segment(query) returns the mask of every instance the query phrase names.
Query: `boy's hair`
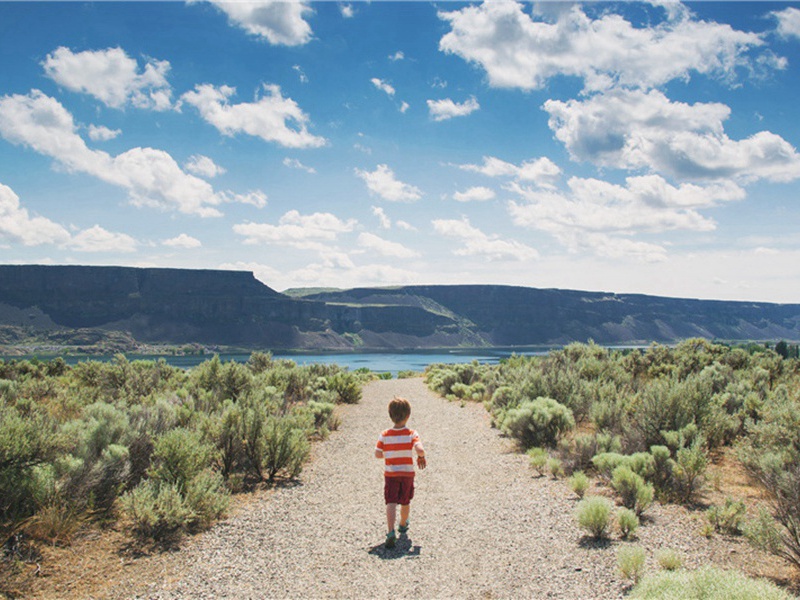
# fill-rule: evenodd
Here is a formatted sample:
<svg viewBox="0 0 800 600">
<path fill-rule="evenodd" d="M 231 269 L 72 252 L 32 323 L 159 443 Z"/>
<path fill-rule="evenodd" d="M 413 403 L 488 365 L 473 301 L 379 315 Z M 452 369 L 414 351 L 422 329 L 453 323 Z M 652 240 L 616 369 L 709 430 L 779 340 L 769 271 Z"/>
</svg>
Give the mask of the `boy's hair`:
<svg viewBox="0 0 800 600">
<path fill-rule="evenodd" d="M 396 424 L 404 421 L 408 419 L 411 413 L 411 407 L 409 402 L 406 398 L 396 397 L 389 403 L 388 409 L 391 420 Z"/>
</svg>

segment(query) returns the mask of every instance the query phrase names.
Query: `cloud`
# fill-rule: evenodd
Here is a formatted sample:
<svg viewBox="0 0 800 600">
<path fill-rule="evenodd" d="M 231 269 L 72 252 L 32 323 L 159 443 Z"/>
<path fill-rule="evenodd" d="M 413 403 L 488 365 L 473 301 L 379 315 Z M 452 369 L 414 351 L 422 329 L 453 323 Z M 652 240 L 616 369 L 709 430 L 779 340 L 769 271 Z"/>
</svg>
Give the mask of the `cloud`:
<svg viewBox="0 0 800 600">
<path fill-rule="evenodd" d="M 377 78 L 372 78 L 370 81 L 376 88 L 382 91 L 391 97 L 395 95 L 395 88 L 387 82 L 381 79 Z"/>
<path fill-rule="evenodd" d="M 94 141 L 108 141 L 116 138 L 122 133 L 120 129 L 113 130 L 109 128 L 102 126 L 89 125 L 88 130 L 89 138 Z"/>
<path fill-rule="evenodd" d="M 388 201 L 399 202 L 413 202 L 422 198 L 422 193 L 420 189 L 412 185 L 397 180 L 392 170 L 385 164 L 381 164 L 377 166 L 376 170 L 371 172 L 363 170 L 355 169 L 356 175 L 362 179 L 366 184 L 370 192 Z"/>
<path fill-rule="evenodd" d="M 388 56 L 388 59 L 394 62 L 404 60 L 405 56 L 403 51 L 396 51 L 396 52 Z"/>
<path fill-rule="evenodd" d="M 236 93 L 236 89 L 228 86 L 216 87 L 210 84 L 195 85 L 195 90 L 182 95 L 181 99 L 197 108 L 203 119 L 218 129 L 223 135 L 232 136 L 238 133 L 244 133 L 290 148 L 314 148 L 324 146 L 327 142 L 325 138 L 312 135 L 308 131 L 309 118 L 292 99 L 282 97 L 280 86 L 267 84 L 262 85 L 266 95 L 255 102 L 250 103 L 230 104 L 227 100 Z"/>
<path fill-rule="evenodd" d="M 360 234 L 358 238 L 358 245 L 368 250 L 384 256 L 402 258 L 410 258 L 420 256 L 418 252 L 408 248 L 399 243 L 388 241 L 376 235 L 364 232 Z"/>
<path fill-rule="evenodd" d="M 128 253 L 135 252 L 137 248 L 137 244 L 136 240 L 127 234 L 110 232 L 99 226 L 100 225 L 96 225 L 75 235 L 69 244 L 70 249 L 82 252 L 123 252 Z"/>
<path fill-rule="evenodd" d="M 192 173 L 207 178 L 212 178 L 225 173 L 226 170 L 218 165 L 209 157 L 202 155 L 192 155 L 184 165 L 187 170 Z"/>
<path fill-rule="evenodd" d="M 209 217 L 222 215 L 216 207 L 224 202 L 253 201 L 264 194 L 257 192 L 241 196 L 227 191 L 216 192 L 208 182 L 185 172 L 167 152 L 151 148 L 137 147 L 115 156 L 102 151 L 90 149 L 78 134 L 72 115 L 56 100 L 35 89 L 27 95 L 0 96 L 0 135 L 13 144 L 23 145 L 52 158 L 67 171 L 89 174 L 107 183 L 126 189 L 133 205 L 177 210 L 183 213 Z"/>
<path fill-rule="evenodd" d="M 452 30 L 442 37 L 439 46 L 443 52 L 456 55 L 483 68 L 491 86 L 529 90 L 540 89 L 553 77 L 563 75 L 579 77 L 587 90 L 600 90 L 619 85 L 645 88 L 659 86 L 675 79 L 686 79 L 693 73 L 733 78 L 737 67 L 748 65 L 747 52 L 764 44 L 759 34 L 737 31 L 726 24 L 693 20 L 688 11 L 675 11 L 658 25 L 637 27 L 619 15 L 605 12 L 597 19 L 591 19 L 579 5 L 559 11 L 553 23 L 533 17 L 524 11 L 524 5 L 513 2 L 486 2 L 455 11 L 439 13 L 440 18 L 449 23 Z"/>
<path fill-rule="evenodd" d="M 800 38 L 800 9 L 789 7 L 781 11 L 777 11 L 769 13 L 778 20 L 777 34 L 785 38 L 792 38 L 790 37 Z"/>
<path fill-rule="evenodd" d="M 307 83 L 310 81 L 309 80 L 306 74 L 302 68 L 298 65 L 294 65 L 292 68 L 298 75 L 299 79 L 301 83 Z"/>
<path fill-rule="evenodd" d="M 335 241 L 340 234 L 351 232 L 357 224 L 355 220 L 343 221 L 331 213 L 315 213 L 308 215 L 302 215 L 296 210 L 292 210 L 282 215 L 277 226 L 267 223 L 245 223 L 234 225 L 233 231 L 239 235 L 244 236 L 244 244 L 272 244 L 310 250 L 324 251 L 328 248 L 324 243 Z"/>
<path fill-rule="evenodd" d="M 312 167 L 307 166 L 297 159 L 293 158 L 285 157 L 282 162 L 283 165 L 290 168 L 302 170 L 310 174 L 316 174 L 317 171 Z"/>
<path fill-rule="evenodd" d="M 524 162 L 519 166 L 513 164 L 491 156 L 484 156 L 482 165 L 467 164 L 459 165 L 460 169 L 479 173 L 491 177 L 508 177 L 520 180 L 533 182 L 542 187 L 552 187 L 561 175 L 561 169 L 547 157 L 543 157 Z"/>
<path fill-rule="evenodd" d="M 399 111 L 404 114 L 405 114 L 410 107 L 410 106 L 407 102 L 403 101 L 400 106 Z"/>
<path fill-rule="evenodd" d="M 371 210 L 374 216 L 378 218 L 381 228 L 386 229 L 390 229 L 392 225 L 391 221 L 383 209 L 383 208 L 375 206 L 371 206 Z"/>
<path fill-rule="evenodd" d="M 457 192 L 453 194 L 453 199 L 460 202 L 483 201 L 492 200 L 495 196 L 495 192 L 489 188 L 477 186 L 479 187 L 472 187 L 462 192 Z"/>
<path fill-rule="evenodd" d="M 427 103 L 431 117 L 436 121 L 441 121 L 450 119 L 456 117 L 465 116 L 479 110 L 480 106 L 475 98 L 473 97 L 464 102 L 459 104 L 448 98 L 441 100 L 427 100 Z"/>
<path fill-rule="evenodd" d="M 25 246 L 36 246 L 46 244 L 55 244 L 60 245 L 68 243 L 71 237 L 68 231 L 60 225 L 40 216 L 31 216 L 27 210 L 21 204 L 18 195 L 9 187 L 0 183 L 0 239 L 23 244 Z"/>
<path fill-rule="evenodd" d="M 162 241 L 163 245 L 172 247 L 190 249 L 198 248 L 202 246 L 202 244 L 199 240 L 182 232 L 179 236 Z"/>
<path fill-rule="evenodd" d="M 305 44 L 312 39 L 312 30 L 305 17 L 314 11 L 306 3 L 297 1 L 273 0 L 249 0 L 245 2 L 225 0 L 208 0 L 227 15 L 231 23 L 239 27 L 248 33 L 267 41 L 273 45 L 297 46 Z"/>
<path fill-rule="evenodd" d="M 778 135 L 764 130 L 738 142 L 725 135 L 723 124 L 730 114 L 730 108 L 720 103 L 703 103 L 689 104 L 671 101 L 660 91 L 616 90 L 583 100 L 545 101 L 544 108 L 550 115 L 549 124 L 557 139 L 563 142 L 574 160 L 590 162 L 598 166 L 626 169 L 646 169 L 688 180 L 731 178 L 746 181 L 761 179 L 784 182 L 800 178 L 800 156 L 790 144 Z"/>
<path fill-rule="evenodd" d="M 346 4 L 342 3 L 344 4 L 340 4 L 340 12 L 343 18 L 348 19 L 353 17 L 355 13 L 354 9 L 352 4 Z"/>
<path fill-rule="evenodd" d="M 453 253 L 460 256 L 482 256 L 489 260 L 496 260 L 509 259 L 522 261 L 536 259 L 539 255 L 538 251 L 526 245 L 513 240 L 500 239 L 496 236 L 489 236 L 471 225 L 468 219 L 464 218 L 460 220 L 433 220 L 434 230 L 441 235 L 461 240 L 464 246 Z"/>
<path fill-rule="evenodd" d="M 136 60 L 128 56 L 124 50 L 118 47 L 95 51 L 86 51 L 75 53 L 65 47 L 59 47 L 47 56 L 42 64 L 46 75 L 60 85 L 72 91 L 89 94 L 110 107 L 121 108 L 129 104 L 135 107 L 160 111 L 168 110 L 172 107 L 170 86 L 166 78 L 170 68 L 169 61 L 148 60 L 141 71 Z"/>
</svg>

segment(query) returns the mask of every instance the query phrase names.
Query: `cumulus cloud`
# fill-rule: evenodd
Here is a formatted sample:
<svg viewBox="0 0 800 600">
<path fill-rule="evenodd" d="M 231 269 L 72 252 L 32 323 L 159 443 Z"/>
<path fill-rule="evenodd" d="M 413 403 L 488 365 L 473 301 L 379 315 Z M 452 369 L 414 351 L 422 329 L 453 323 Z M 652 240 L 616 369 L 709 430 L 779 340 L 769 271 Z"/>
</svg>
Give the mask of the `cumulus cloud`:
<svg viewBox="0 0 800 600">
<path fill-rule="evenodd" d="M 300 65 L 293 65 L 292 69 L 298 74 L 298 77 L 301 83 L 307 83 L 310 81 L 309 80 L 306 74 Z"/>
<path fill-rule="evenodd" d="M 339 235 L 353 231 L 357 221 L 351 219 L 344 221 L 330 213 L 315 213 L 308 215 L 302 215 L 296 210 L 291 210 L 281 217 L 277 225 L 266 223 L 245 223 L 234 225 L 233 231 L 244 238 L 244 244 L 272 244 L 293 247 L 301 249 L 323 251 L 327 248 L 326 243 L 335 241 Z"/>
<path fill-rule="evenodd" d="M 89 125 L 88 130 L 89 138 L 94 141 L 108 141 L 116 138 L 122 133 L 120 129 L 113 130 L 109 128 L 102 126 Z"/>
<path fill-rule="evenodd" d="M 561 175 L 561 169 L 547 157 L 542 157 L 524 162 L 518 166 L 491 156 L 484 156 L 482 165 L 470 164 L 459 165 L 460 169 L 479 173 L 491 177 L 508 177 L 527 182 L 533 182 L 542 187 L 552 187 Z"/>
<path fill-rule="evenodd" d="M 460 256 L 481 256 L 489 260 L 496 260 L 509 259 L 522 261 L 538 258 L 539 254 L 537 250 L 517 241 L 501 239 L 496 236 L 489 236 L 471 225 L 468 219 L 464 218 L 460 220 L 436 220 L 432 222 L 436 232 L 444 236 L 454 238 L 463 242 L 463 246 L 453 253 Z"/>
<path fill-rule="evenodd" d="M 462 103 L 455 103 L 452 99 L 448 98 L 440 100 L 427 100 L 430 116 L 436 121 L 441 121 L 450 119 L 456 117 L 465 116 L 479 110 L 480 106 L 475 98 L 472 97 Z"/>
<path fill-rule="evenodd" d="M 492 189 L 480 186 L 472 187 L 462 192 L 455 192 L 453 195 L 453 199 L 460 202 L 483 201 L 491 200 L 495 197 L 495 193 Z"/>
<path fill-rule="evenodd" d="M 372 206 L 371 208 L 372 214 L 378 218 L 381 228 L 386 229 L 390 229 L 392 225 L 390 218 L 386 214 L 382 207 Z"/>
<path fill-rule="evenodd" d="M 282 164 L 287 167 L 295 169 L 302 170 L 310 174 L 316 174 L 316 169 L 315 169 L 304 164 L 296 158 L 291 158 L 287 157 L 283 159 Z"/>
<path fill-rule="evenodd" d="M 46 244 L 55 244 L 59 245 L 68 243 L 71 238 L 70 233 L 62 226 L 46 218 L 39 216 L 32 216 L 21 204 L 18 195 L 9 187 L 0 183 L 0 239 L 22 244 L 26 246 L 34 246 Z"/>
<path fill-rule="evenodd" d="M 367 232 L 359 234 L 358 243 L 360 247 L 383 256 L 402 258 L 410 258 L 419 256 L 419 253 L 398 243 L 386 240 L 376 235 Z"/>
<path fill-rule="evenodd" d="M 614 86 L 653 87 L 697 73 L 733 78 L 737 67 L 748 64 L 747 52 L 764 44 L 759 34 L 734 30 L 729 25 L 691 19 L 689 11 L 673 11 L 661 24 L 636 27 L 618 14 L 604 13 L 592 20 L 579 5 L 558 12 L 552 22 L 545 21 L 545 15 L 525 13 L 524 5 L 514 2 L 485 2 L 454 11 L 439 13 L 440 18 L 449 23 L 451 30 L 440 39 L 440 50 L 460 57 L 483 68 L 491 86 L 531 90 L 542 88 L 550 78 L 560 75 L 574 76 L 583 79 L 586 90 L 602 90 Z"/>
<path fill-rule="evenodd" d="M 47 56 L 42 64 L 46 75 L 60 85 L 70 90 L 91 95 L 110 107 L 121 108 L 128 104 L 141 108 L 163 111 L 172 108 L 171 88 L 166 78 L 170 68 L 170 62 L 149 59 L 141 70 L 138 63 L 119 47 L 93 51 L 86 51 L 75 53 L 65 47 L 59 47 Z"/>
<path fill-rule="evenodd" d="M 418 200 L 422 197 L 422 193 L 420 189 L 412 185 L 399 181 L 395 176 L 394 172 L 385 164 L 381 164 L 376 167 L 375 171 L 370 172 L 365 170 L 355 169 L 355 174 L 365 182 L 370 192 L 388 201 L 399 202 L 412 202 Z"/>
<path fill-rule="evenodd" d="M 127 234 L 121 233 L 110 232 L 98 225 L 96 225 L 73 236 L 72 240 L 68 244 L 71 249 L 82 252 L 121 252 L 128 253 L 135 252 L 137 248 L 137 244 L 136 240 Z"/>
<path fill-rule="evenodd" d="M 410 106 L 407 102 L 403 101 L 400 106 L 399 111 L 404 114 L 407 112 L 410 107 Z"/>
<path fill-rule="evenodd" d="M 354 17 L 355 11 L 352 4 L 348 4 L 342 3 L 344 4 L 340 4 L 340 12 L 343 18 L 348 19 Z"/>
<path fill-rule="evenodd" d="M 396 91 L 394 87 L 387 82 L 379 78 L 372 78 L 370 81 L 377 89 L 382 91 L 391 97 L 394 96 Z"/>
<path fill-rule="evenodd" d="M 296 46 L 305 44 L 312 39 L 312 28 L 305 19 L 313 11 L 305 2 L 278 0 L 249 0 L 245 2 L 225 0 L 208 0 L 227 15 L 229 21 L 247 32 L 274 45 Z"/>
<path fill-rule="evenodd" d="M 183 94 L 181 99 L 197 108 L 202 118 L 219 130 L 223 135 L 232 136 L 238 133 L 244 133 L 290 148 L 310 148 L 321 147 L 327 143 L 325 138 L 312 135 L 308 130 L 309 118 L 293 99 L 282 97 L 280 86 L 264 84 L 263 89 L 266 94 L 255 102 L 249 103 L 230 104 L 228 99 L 236 93 L 235 87 L 223 86 L 217 87 L 210 84 L 195 85 L 195 90 Z"/>
<path fill-rule="evenodd" d="M 202 155 L 192 155 L 184 165 L 187 170 L 192 173 L 207 178 L 212 178 L 225 173 L 226 169 L 218 165 L 209 157 Z"/>
<path fill-rule="evenodd" d="M 572 158 L 579 161 L 587 161 L 599 166 L 627 169 L 646 169 L 689 180 L 733 178 L 745 181 L 759 179 L 785 182 L 800 178 L 800 155 L 786 140 L 768 131 L 762 131 L 740 141 L 732 140 L 725 134 L 723 124 L 730 114 L 729 106 L 718 103 L 703 103 L 689 104 L 671 101 L 660 91 L 617 90 L 582 100 L 546 101 L 543 108 L 550 114 L 549 124 L 557 139 L 564 143 Z"/>
<path fill-rule="evenodd" d="M 23 145 L 52 158 L 67 171 L 86 173 L 112 185 L 126 189 L 133 205 L 177 210 L 184 213 L 208 217 L 222 215 L 216 206 L 224 202 L 253 201 L 260 193 L 240 195 L 225 191 L 217 193 L 209 183 L 184 171 L 168 153 L 158 149 L 137 147 L 115 156 L 102 151 L 90 149 L 77 132 L 77 127 L 71 114 L 56 100 L 35 89 L 27 95 L 0 96 L 0 135 L 13 144 Z"/>
<path fill-rule="evenodd" d="M 789 7 L 782 10 L 771 13 L 778 21 L 777 31 L 780 36 L 787 38 L 793 37 L 800 38 L 800 9 Z"/>
<path fill-rule="evenodd" d="M 390 55 L 389 56 L 389 60 L 393 61 L 394 62 L 402 60 L 404 60 L 405 56 L 403 51 L 396 51 L 396 52 Z"/>
<path fill-rule="evenodd" d="M 165 240 L 161 243 L 166 246 L 179 248 L 192 249 L 201 247 L 202 243 L 197 239 L 184 233 L 182 233 L 176 237 Z"/>
</svg>

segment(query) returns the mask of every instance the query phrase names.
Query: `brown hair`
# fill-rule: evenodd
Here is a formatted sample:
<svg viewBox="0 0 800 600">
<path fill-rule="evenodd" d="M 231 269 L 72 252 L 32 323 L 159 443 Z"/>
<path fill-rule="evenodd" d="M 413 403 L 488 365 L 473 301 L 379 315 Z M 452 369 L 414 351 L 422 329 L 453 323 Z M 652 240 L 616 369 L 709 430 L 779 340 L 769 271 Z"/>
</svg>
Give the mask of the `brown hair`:
<svg viewBox="0 0 800 600">
<path fill-rule="evenodd" d="M 404 421 L 408 419 L 411 413 L 411 407 L 409 401 L 404 398 L 396 397 L 389 403 L 388 409 L 391 420 L 396 424 Z"/>
</svg>

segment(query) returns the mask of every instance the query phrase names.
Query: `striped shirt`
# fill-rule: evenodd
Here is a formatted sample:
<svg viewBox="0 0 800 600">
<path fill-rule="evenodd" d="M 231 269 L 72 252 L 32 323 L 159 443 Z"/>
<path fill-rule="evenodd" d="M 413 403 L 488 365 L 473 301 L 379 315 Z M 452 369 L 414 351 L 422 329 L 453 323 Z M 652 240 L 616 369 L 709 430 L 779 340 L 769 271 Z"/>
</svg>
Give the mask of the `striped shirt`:
<svg viewBox="0 0 800 600">
<path fill-rule="evenodd" d="M 404 427 L 385 430 L 381 435 L 375 449 L 382 451 L 384 456 L 386 477 L 414 477 L 415 473 L 412 450 L 418 445 L 421 450 L 421 443 L 420 438 L 416 431 Z"/>
</svg>

